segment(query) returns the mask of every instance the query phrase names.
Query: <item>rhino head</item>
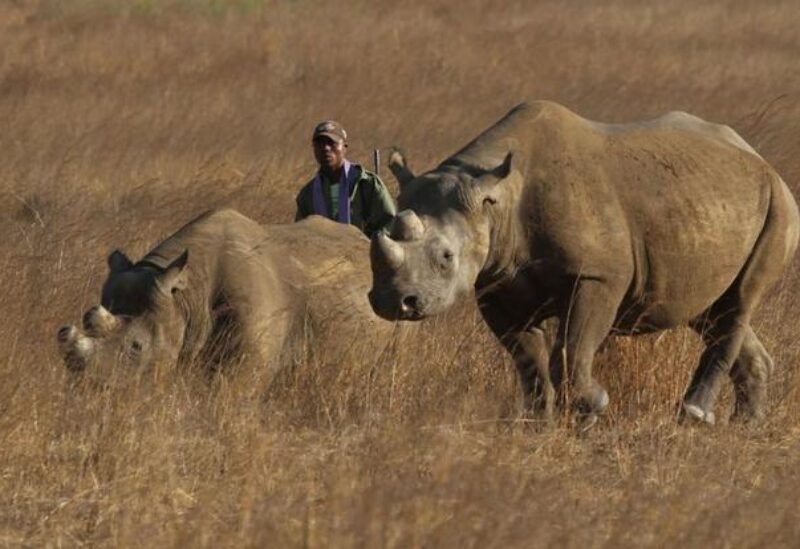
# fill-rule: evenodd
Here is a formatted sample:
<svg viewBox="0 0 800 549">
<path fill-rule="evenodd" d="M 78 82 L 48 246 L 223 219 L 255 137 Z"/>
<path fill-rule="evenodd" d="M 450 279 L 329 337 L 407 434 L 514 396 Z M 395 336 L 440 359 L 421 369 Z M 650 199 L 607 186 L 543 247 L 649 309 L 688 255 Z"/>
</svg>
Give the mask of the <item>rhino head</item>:
<svg viewBox="0 0 800 549">
<path fill-rule="evenodd" d="M 388 320 L 418 320 L 444 311 L 473 291 L 478 275 L 487 263 L 492 237 L 492 212 L 502 194 L 499 182 L 512 176 L 511 163 L 512 155 L 508 154 L 502 164 L 493 169 L 481 169 L 445 163 L 436 170 L 415 178 L 396 149 L 390 157 L 389 166 L 401 184 L 400 209 L 389 234 L 377 233 L 371 241 L 371 261 L 374 284 L 368 296 L 375 313 Z"/>
<path fill-rule="evenodd" d="M 73 325 L 64 326 L 56 332 L 59 348 L 66 367 L 72 372 L 81 372 L 90 369 L 96 374 L 116 365 L 146 367 L 159 362 L 176 363 L 182 345 L 186 322 L 181 310 L 179 294 L 186 286 L 185 266 L 188 260 L 187 251 L 163 269 L 150 265 L 135 265 L 121 252 L 115 251 L 108 257 L 109 274 L 103 288 L 101 302 L 84 313 L 82 329 Z"/>
</svg>

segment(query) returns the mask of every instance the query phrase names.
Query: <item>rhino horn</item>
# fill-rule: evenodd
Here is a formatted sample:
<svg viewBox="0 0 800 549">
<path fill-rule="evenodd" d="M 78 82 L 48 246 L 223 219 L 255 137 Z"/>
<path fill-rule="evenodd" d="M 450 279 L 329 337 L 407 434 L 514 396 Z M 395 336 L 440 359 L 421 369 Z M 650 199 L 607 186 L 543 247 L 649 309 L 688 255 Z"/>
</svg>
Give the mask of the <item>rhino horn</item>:
<svg viewBox="0 0 800 549">
<path fill-rule="evenodd" d="M 119 319 L 109 312 L 106 308 L 101 305 L 97 305 L 86 312 L 83 320 L 84 328 L 90 336 L 101 336 L 109 333 L 116 329 L 119 325 Z"/>
<path fill-rule="evenodd" d="M 404 251 L 401 244 L 393 240 L 380 231 L 372 240 L 371 251 L 372 260 L 376 265 L 385 267 L 394 270 L 398 269 L 402 264 L 404 260 Z"/>
<path fill-rule="evenodd" d="M 413 241 L 422 239 L 424 232 L 424 227 L 421 220 L 413 210 L 404 210 L 396 216 L 392 230 L 392 237 L 399 241 Z"/>
<path fill-rule="evenodd" d="M 94 341 L 90 338 L 82 334 L 78 334 L 77 338 L 75 342 L 75 349 L 79 355 L 85 358 L 94 350 Z"/>
<path fill-rule="evenodd" d="M 72 325 L 68 325 L 60 328 L 57 333 L 57 340 L 60 345 L 66 345 L 75 340 L 78 336 L 78 329 Z"/>
</svg>

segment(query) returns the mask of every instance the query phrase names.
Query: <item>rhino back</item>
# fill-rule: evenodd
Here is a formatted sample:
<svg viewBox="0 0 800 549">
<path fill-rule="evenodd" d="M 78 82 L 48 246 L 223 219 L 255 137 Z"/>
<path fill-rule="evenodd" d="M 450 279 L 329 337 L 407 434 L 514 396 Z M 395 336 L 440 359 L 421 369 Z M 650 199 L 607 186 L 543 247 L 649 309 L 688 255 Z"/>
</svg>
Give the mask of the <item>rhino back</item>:
<svg viewBox="0 0 800 549">
<path fill-rule="evenodd" d="M 655 324 L 671 326 L 701 312 L 733 283 L 751 254 L 765 224 L 773 194 L 785 201 L 784 185 L 772 168 L 729 128 L 710 124 L 681 112 L 643 123 L 607 125 L 589 121 L 557 105 L 545 102 L 518 109 L 459 153 L 458 159 L 491 164 L 510 149 L 516 151 L 515 167 L 524 174 L 517 187 L 508 189 L 511 200 L 519 206 L 514 215 L 527 244 L 528 262 L 546 261 L 549 272 L 598 277 L 629 285 L 628 300 L 621 306 L 637 317 L 648 312 Z"/>
<path fill-rule="evenodd" d="M 150 251 L 141 261 L 164 269 L 185 250 L 189 250 L 192 273 L 192 285 L 206 288 L 209 292 L 219 277 L 219 269 L 226 264 L 226 256 L 252 253 L 252 251 L 264 237 L 263 228 L 253 220 L 232 209 L 206 211 L 185 225 Z"/>
<path fill-rule="evenodd" d="M 305 342 L 313 340 L 315 349 L 330 357 L 356 353 L 362 360 L 369 352 L 375 352 L 393 332 L 393 324 L 378 317 L 371 308 L 367 296 L 371 283 L 371 273 L 369 261 L 369 240 L 355 227 L 338 223 L 316 216 L 311 216 L 302 221 L 288 225 L 275 225 L 267 228 L 269 244 L 281 258 L 280 271 L 293 289 L 301 330 L 296 331 L 294 341 L 299 337 Z"/>
<path fill-rule="evenodd" d="M 302 284 L 302 299 L 312 303 L 316 314 L 323 314 L 326 309 L 334 309 L 340 312 L 349 311 L 353 314 L 371 319 L 375 318 L 368 303 L 366 296 L 371 282 L 369 260 L 369 240 L 355 227 L 338 223 L 316 216 L 312 216 L 300 222 L 283 226 L 273 226 L 268 229 L 268 241 L 286 261 L 281 262 L 281 267 L 291 279 L 290 283 L 298 287 Z"/>
</svg>

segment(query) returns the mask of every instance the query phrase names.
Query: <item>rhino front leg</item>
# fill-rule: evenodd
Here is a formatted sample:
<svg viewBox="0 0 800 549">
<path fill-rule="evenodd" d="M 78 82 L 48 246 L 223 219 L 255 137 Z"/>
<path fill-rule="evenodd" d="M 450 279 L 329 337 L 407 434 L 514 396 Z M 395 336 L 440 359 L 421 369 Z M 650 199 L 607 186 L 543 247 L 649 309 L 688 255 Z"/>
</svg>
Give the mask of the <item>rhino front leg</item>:
<svg viewBox="0 0 800 549">
<path fill-rule="evenodd" d="M 549 377 L 549 354 L 544 332 L 538 328 L 518 332 L 515 338 L 515 342 L 509 349 L 514 359 L 518 371 L 523 392 L 525 410 L 549 419 L 552 415 L 555 399 L 555 391 Z"/>
<path fill-rule="evenodd" d="M 555 392 L 549 376 L 549 347 L 543 330 L 539 327 L 526 327 L 510 321 L 508 313 L 488 299 L 481 299 L 480 310 L 489 327 L 512 356 L 518 372 L 523 395 L 523 408 L 525 415 L 532 413 L 537 416 L 551 417 L 554 408 Z"/>
<path fill-rule="evenodd" d="M 550 360 L 551 380 L 558 392 L 559 401 L 563 403 L 569 402 L 580 412 L 592 419 L 607 407 L 609 400 L 607 392 L 592 376 L 593 361 L 596 352 L 612 328 L 621 298 L 621 293 L 604 282 L 593 279 L 578 279 L 572 298 L 565 306 L 560 316 L 558 338 Z"/>
</svg>

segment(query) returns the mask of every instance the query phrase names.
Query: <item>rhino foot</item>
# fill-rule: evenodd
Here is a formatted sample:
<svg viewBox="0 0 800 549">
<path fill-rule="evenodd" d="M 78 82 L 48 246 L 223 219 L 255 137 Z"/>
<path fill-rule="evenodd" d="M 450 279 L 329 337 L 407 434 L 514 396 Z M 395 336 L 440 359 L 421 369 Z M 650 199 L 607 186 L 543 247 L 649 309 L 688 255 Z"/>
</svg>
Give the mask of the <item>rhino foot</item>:
<svg viewBox="0 0 800 549">
<path fill-rule="evenodd" d="M 697 423 L 711 425 L 715 425 L 715 415 L 713 412 L 704 410 L 699 406 L 687 403 L 683 403 L 682 408 L 682 419 L 692 420 Z"/>
<path fill-rule="evenodd" d="M 754 409 L 747 407 L 737 407 L 730 418 L 730 422 L 733 423 L 747 424 L 756 425 L 762 423 L 766 420 L 766 416 L 762 410 L 758 409 Z"/>
<path fill-rule="evenodd" d="M 610 400 L 607 392 L 603 389 L 601 393 L 595 406 L 595 410 L 599 413 L 605 411 L 609 404 Z"/>
<path fill-rule="evenodd" d="M 574 403 L 574 407 L 583 415 L 590 416 L 588 415 L 602 414 L 609 405 L 610 401 L 607 391 L 598 384 L 594 384 L 596 385 L 584 396 L 577 399 Z"/>
<path fill-rule="evenodd" d="M 590 414 L 585 414 L 580 416 L 576 426 L 578 434 L 584 434 L 591 430 L 598 422 L 599 418 L 599 414 L 592 413 Z"/>
</svg>

